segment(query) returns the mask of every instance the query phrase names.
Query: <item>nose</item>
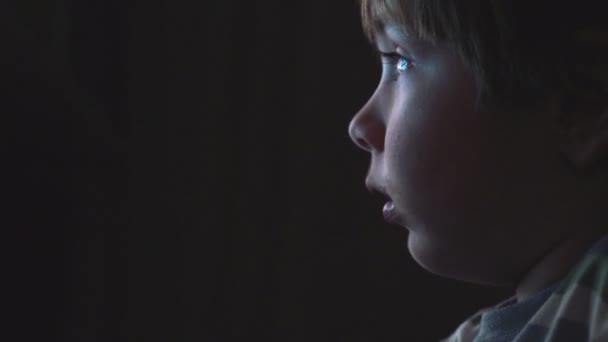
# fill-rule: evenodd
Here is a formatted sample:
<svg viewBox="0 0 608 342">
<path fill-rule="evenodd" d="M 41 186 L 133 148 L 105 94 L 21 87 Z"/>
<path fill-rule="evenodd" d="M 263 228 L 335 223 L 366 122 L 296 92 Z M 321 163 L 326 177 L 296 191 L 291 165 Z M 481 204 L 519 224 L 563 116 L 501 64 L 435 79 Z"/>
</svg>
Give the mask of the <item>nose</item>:
<svg viewBox="0 0 608 342">
<path fill-rule="evenodd" d="M 355 116 L 351 121 L 348 128 L 349 135 L 355 144 L 362 149 L 368 152 L 374 151 L 379 152 L 383 151 L 384 147 L 385 125 L 375 106 L 372 98 L 368 102 Z"/>
</svg>

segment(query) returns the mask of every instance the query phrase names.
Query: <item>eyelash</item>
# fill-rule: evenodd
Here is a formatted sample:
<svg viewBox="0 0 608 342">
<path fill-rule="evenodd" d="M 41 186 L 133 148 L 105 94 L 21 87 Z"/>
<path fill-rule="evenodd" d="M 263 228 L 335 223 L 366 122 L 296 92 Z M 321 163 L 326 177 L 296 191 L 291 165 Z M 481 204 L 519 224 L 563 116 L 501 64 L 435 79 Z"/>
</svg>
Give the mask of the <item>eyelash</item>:
<svg viewBox="0 0 608 342">
<path fill-rule="evenodd" d="M 392 65 L 396 66 L 397 75 L 400 75 L 412 68 L 413 64 L 411 60 L 397 53 L 392 52 L 392 53 L 379 52 L 380 58 L 382 64 Z"/>
</svg>

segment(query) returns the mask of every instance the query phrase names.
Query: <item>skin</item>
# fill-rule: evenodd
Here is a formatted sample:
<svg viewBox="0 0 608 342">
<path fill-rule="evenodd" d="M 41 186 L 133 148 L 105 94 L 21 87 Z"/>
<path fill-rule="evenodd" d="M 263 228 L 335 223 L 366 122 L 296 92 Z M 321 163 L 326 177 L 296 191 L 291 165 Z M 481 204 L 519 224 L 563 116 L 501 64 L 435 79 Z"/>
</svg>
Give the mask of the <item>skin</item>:
<svg viewBox="0 0 608 342">
<path fill-rule="evenodd" d="M 564 114 L 554 99 L 531 107 L 514 110 L 490 110 L 477 105 L 479 92 L 475 76 L 451 49 L 441 44 L 434 46 L 408 36 L 395 25 L 386 25 L 376 36 L 376 47 L 380 52 L 397 53 L 412 61 L 410 69 L 399 72 L 394 60 L 384 59 L 382 76 L 375 92 L 364 107 L 355 115 L 349 126 L 349 134 L 356 145 L 372 155 L 366 183 L 368 187 L 385 192 L 395 204 L 397 215 L 396 223 L 409 231 L 407 245 L 412 256 L 424 269 L 441 276 L 481 284 L 513 287 L 520 301 L 561 279 L 590 246 L 607 232 L 608 222 L 605 197 L 608 192 L 605 177 L 582 177 L 579 170 L 588 167 L 608 143 L 597 137 L 608 131 L 592 132 L 593 119 L 584 124 L 569 120 L 571 126 L 562 126 Z M 608 111 L 597 110 L 597 114 L 584 117 L 601 119 Z"/>
</svg>

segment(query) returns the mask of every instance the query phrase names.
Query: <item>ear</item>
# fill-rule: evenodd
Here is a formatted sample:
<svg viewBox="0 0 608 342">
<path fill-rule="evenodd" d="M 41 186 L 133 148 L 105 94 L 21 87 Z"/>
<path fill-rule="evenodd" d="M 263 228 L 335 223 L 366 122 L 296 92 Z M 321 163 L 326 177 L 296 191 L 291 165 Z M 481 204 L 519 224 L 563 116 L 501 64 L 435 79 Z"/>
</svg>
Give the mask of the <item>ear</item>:
<svg viewBox="0 0 608 342">
<path fill-rule="evenodd" d="M 560 124 L 562 133 L 561 144 L 561 151 L 568 161 L 577 169 L 588 169 L 603 161 L 608 160 L 608 98 L 589 101 L 574 101 L 562 102 L 562 106 L 560 106 Z"/>
</svg>

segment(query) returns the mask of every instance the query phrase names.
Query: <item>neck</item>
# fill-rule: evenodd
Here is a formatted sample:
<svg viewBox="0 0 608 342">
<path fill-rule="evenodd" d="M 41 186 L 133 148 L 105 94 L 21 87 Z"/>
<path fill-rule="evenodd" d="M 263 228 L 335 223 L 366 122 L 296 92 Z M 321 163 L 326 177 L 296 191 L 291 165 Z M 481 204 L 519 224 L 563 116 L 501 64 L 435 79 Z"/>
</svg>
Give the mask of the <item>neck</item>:
<svg viewBox="0 0 608 342">
<path fill-rule="evenodd" d="M 554 284 L 564 278 L 567 274 L 587 251 L 605 232 L 597 231 L 587 231 L 569 235 L 564 238 L 535 264 L 525 275 L 518 285 L 516 291 L 516 295 L 518 302 L 523 301 L 542 290 Z"/>
</svg>

